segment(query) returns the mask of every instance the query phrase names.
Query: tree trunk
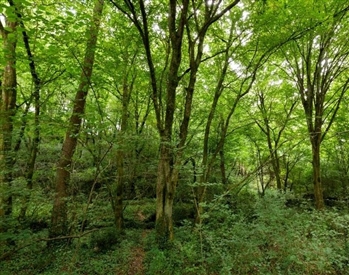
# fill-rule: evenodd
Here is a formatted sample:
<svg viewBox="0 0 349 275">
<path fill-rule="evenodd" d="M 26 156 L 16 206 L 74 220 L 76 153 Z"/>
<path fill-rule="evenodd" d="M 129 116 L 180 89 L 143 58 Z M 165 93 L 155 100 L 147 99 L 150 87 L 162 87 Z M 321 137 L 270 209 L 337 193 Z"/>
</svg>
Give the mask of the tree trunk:
<svg viewBox="0 0 349 275">
<path fill-rule="evenodd" d="M 160 247 L 165 247 L 169 241 L 173 241 L 173 220 L 172 218 L 174 195 L 178 178 L 178 170 L 174 167 L 171 149 L 167 140 L 167 142 L 163 138 L 160 147 L 160 154 L 158 166 L 157 180 L 156 197 L 156 226 L 157 240 Z"/>
<path fill-rule="evenodd" d="M 188 23 L 188 10 L 191 2 L 195 6 L 194 1 L 184 0 L 180 3 L 176 0 L 172 0 L 168 1 L 168 15 L 167 19 L 168 25 L 169 49 L 165 50 L 169 61 L 164 70 L 167 72 L 167 85 L 165 98 L 166 102 L 164 105 L 161 91 L 161 85 L 159 84 L 153 60 L 150 42 L 148 18 L 148 12 L 145 6 L 147 1 L 139 0 L 140 13 L 135 9 L 135 5 L 130 1 L 123 0 L 127 7 L 127 11 L 116 1 L 110 0 L 116 7 L 128 16 L 139 31 L 145 50 L 148 65 L 152 88 L 152 97 L 157 125 L 160 138 L 160 149 L 157 180 L 156 225 L 156 230 L 160 245 L 173 239 L 172 207 L 176 186 L 178 179 L 178 171 L 186 141 L 191 112 L 192 103 L 197 71 L 200 64 L 203 51 L 203 44 L 206 33 L 209 26 L 218 20 L 240 1 L 236 0 L 227 6 L 222 11 L 216 12 L 220 9 L 213 9 L 209 3 L 205 3 L 205 18 L 201 27 L 199 23 L 200 20 L 195 20 L 197 36 L 193 39 Z M 172 131 L 176 106 L 177 88 L 180 80 L 179 69 L 182 64 L 182 55 L 184 48 L 181 46 L 185 29 L 187 32 L 190 69 L 189 85 L 185 89 L 184 95 L 185 99 L 184 110 L 179 132 L 179 141 L 176 148 L 172 145 L 173 140 Z"/>
<path fill-rule="evenodd" d="M 11 192 L 12 170 L 13 159 L 12 144 L 13 124 L 13 120 L 16 110 L 16 87 L 17 83 L 16 74 L 16 45 L 17 43 L 16 36 L 10 38 L 8 34 L 15 34 L 17 25 L 17 22 L 7 22 L 7 26 L 5 26 L 11 30 L 5 30 L 1 22 L 0 25 L 0 29 L 3 40 L 4 58 L 6 64 L 4 70 L 1 86 L 0 111 L 0 130 L 1 128 L 0 137 L 0 217 L 9 216 L 12 212 L 12 197 Z"/>
<path fill-rule="evenodd" d="M 56 185 L 55 191 L 56 191 L 51 218 L 51 225 L 49 234 L 50 238 L 67 234 L 67 206 L 66 202 L 67 198 L 67 187 L 70 177 L 70 169 L 73 157 L 77 144 L 77 137 L 79 133 L 82 119 L 84 114 L 87 94 L 92 74 L 96 46 L 98 33 L 104 4 L 104 0 L 95 0 L 95 3 L 92 20 L 89 31 L 87 33 L 87 44 L 84 61 L 82 65 L 82 69 L 79 86 L 75 97 L 72 116 L 71 115 L 69 124 L 63 144 L 60 158 L 57 165 L 55 185 Z"/>
<path fill-rule="evenodd" d="M 188 0 L 183 1 L 183 5 L 181 13 L 179 17 L 178 26 L 176 26 L 177 16 L 176 17 L 178 1 L 172 0 L 169 3 L 169 11 L 168 21 L 169 35 L 171 43 L 171 54 L 169 70 L 167 77 L 166 102 L 165 120 L 163 126 L 161 119 L 157 121 L 160 138 L 160 151 L 157 176 L 156 199 L 156 232 L 159 246 L 162 247 L 173 241 L 173 229 L 172 210 L 175 190 L 178 178 L 178 165 L 180 165 L 182 146 L 185 145 L 181 142 L 185 142 L 186 136 L 184 132 L 186 124 L 183 118 L 180 131 L 179 149 L 175 154 L 172 142 L 172 131 L 176 106 L 176 92 L 180 79 L 178 74 L 182 58 L 182 43 L 189 3 Z M 189 88 L 186 93 L 186 98 L 190 92 Z M 159 113 L 159 110 L 155 112 Z M 176 161 L 174 158 L 176 155 Z M 156 104 L 154 107 L 157 108 Z"/>
<path fill-rule="evenodd" d="M 218 102 L 223 91 L 223 83 L 225 79 L 229 63 L 229 48 L 228 46 L 225 52 L 225 57 L 222 72 L 219 76 L 218 84 L 216 85 L 213 99 L 209 114 L 206 122 L 204 136 L 203 144 L 202 161 L 203 172 L 199 182 L 199 186 L 195 188 L 195 205 L 196 211 L 195 222 L 200 223 L 201 219 L 202 207 L 199 205 L 203 202 L 206 190 L 206 186 L 203 185 L 208 181 L 208 176 L 211 172 L 212 166 L 217 154 L 213 154 L 209 162 L 209 141 L 212 123 L 215 115 Z M 221 145 L 221 147 L 216 152 L 219 150 L 221 158 L 221 169 L 224 168 L 224 163 L 222 161 L 224 157 L 223 148 L 223 144 L 219 143 L 216 149 Z M 224 132 L 224 121 L 222 121 L 222 127 L 221 131 Z M 223 175 L 224 170 L 220 170 L 222 171 L 222 177 L 226 175 Z"/>
<path fill-rule="evenodd" d="M 272 167 L 276 182 L 278 191 L 282 192 L 283 188 L 282 187 L 282 182 L 280 174 L 280 161 L 277 154 L 278 148 L 277 149 L 278 144 L 275 144 L 275 145 L 274 149 L 271 142 L 271 136 L 268 136 L 268 145 L 271 161 Z"/>
<path fill-rule="evenodd" d="M 117 230 L 122 230 L 123 228 L 123 197 L 124 175 L 124 163 L 123 165 L 124 159 L 124 154 L 123 149 L 119 148 L 117 154 L 116 153 L 117 174 L 117 179 L 115 191 L 115 195 L 113 195 L 114 204 L 114 219 L 115 225 Z M 119 139 L 122 140 L 122 138 Z"/>
<path fill-rule="evenodd" d="M 227 184 L 226 170 L 225 166 L 225 162 L 224 149 L 221 149 L 219 155 L 220 153 L 220 164 L 221 176 L 221 180 L 223 185 Z"/>
<path fill-rule="evenodd" d="M 258 107 L 263 117 L 264 126 L 256 119 L 255 121 L 260 129 L 266 136 L 269 153 L 271 163 L 273 171 L 273 175 L 275 178 L 278 191 L 283 192 L 282 179 L 280 173 L 281 173 L 280 168 L 279 149 L 281 136 L 284 131 L 292 113 L 296 105 L 297 100 L 291 104 L 290 108 L 286 113 L 286 118 L 282 125 L 277 132 L 277 135 L 275 132 L 275 128 L 271 124 L 270 115 L 272 110 L 271 107 L 271 102 L 268 108 L 265 102 L 266 97 L 264 92 L 258 92 Z M 270 172 L 270 179 L 273 178 Z"/>
<path fill-rule="evenodd" d="M 275 157 L 274 172 L 277 184 L 277 188 L 280 192 L 281 191 L 283 190 L 282 181 L 280 173 L 280 160 L 278 155 L 276 151 L 274 157 Z"/>
<path fill-rule="evenodd" d="M 29 37 L 26 30 L 23 20 L 22 15 L 13 0 L 9 0 L 10 5 L 14 8 L 19 24 L 22 29 L 22 36 L 29 63 L 28 63 L 30 71 L 34 85 L 34 92 L 31 94 L 34 99 L 34 105 L 35 109 L 34 116 L 34 135 L 28 165 L 28 169 L 26 177 L 27 183 L 27 189 L 30 191 L 33 187 L 33 177 L 35 169 L 35 165 L 37 156 L 39 150 L 40 136 L 40 98 L 41 80 L 37 72 L 33 54 L 32 53 L 29 41 Z M 28 202 L 29 202 L 30 194 L 25 196 L 23 200 L 22 205 L 19 216 L 20 218 L 24 218 L 26 213 Z M 25 126 L 22 126 L 22 133 L 24 133 Z M 19 143 L 16 149 L 19 150 Z M 24 112 L 27 113 L 28 109 Z"/>
<path fill-rule="evenodd" d="M 114 211 L 115 225 L 118 230 L 123 230 L 123 192 L 125 176 L 124 173 L 124 165 L 125 145 L 126 141 L 125 136 L 127 130 L 128 122 L 128 109 L 130 98 L 130 94 L 132 91 L 133 81 L 130 86 L 126 82 L 126 78 L 123 86 L 122 105 L 122 111 L 121 124 L 120 131 L 118 139 L 118 147 L 116 157 L 117 173 L 117 177 L 115 195 L 112 199 L 114 200 Z"/>
<path fill-rule="evenodd" d="M 317 210 L 321 210 L 325 208 L 322 187 L 321 174 L 320 157 L 321 133 L 316 133 L 311 141 L 312 143 L 312 156 L 313 178 L 314 190 L 315 202 L 315 206 Z"/>
</svg>

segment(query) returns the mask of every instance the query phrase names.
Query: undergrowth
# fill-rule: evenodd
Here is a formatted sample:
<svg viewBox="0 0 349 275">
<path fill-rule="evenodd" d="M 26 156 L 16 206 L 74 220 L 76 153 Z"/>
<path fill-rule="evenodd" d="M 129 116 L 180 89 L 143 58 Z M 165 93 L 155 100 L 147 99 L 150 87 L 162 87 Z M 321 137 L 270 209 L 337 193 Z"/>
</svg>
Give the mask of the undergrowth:
<svg viewBox="0 0 349 275">
<path fill-rule="evenodd" d="M 70 243 L 48 249 L 44 242 L 34 242 L 0 262 L 0 274 L 129 274 L 136 248 L 145 252 L 139 255 L 144 274 L 234 274 L 238 275 L 255 274 L 286 274 L 290 275 L 303 274 L 323 275 L 328 274 L 348 274 L 349 266 L 349 246 L 348 239 L 349 217 L 348 211 L 332 209 L 320 212 L 314 210 L 308 205 L 287 208 L 286 197 L 279 194 L 268 194 L 262 199 L 248 193 L 233 198 L 220 197 L 205 205 L 202 223 L 194 226 L 191 219 L 181 221 L 175 229 L 175 241 L 166 249 L 159 249 L 156 244 L 155 232 L 145 226 L 138 226 L 152 216 L 154 210 L 152 201 L 144 203 L 143 207 L 136 203 L 130 203 L 126 209 L 126 218 L 130 220 L 138 218 L 137 226 L 133 228 L 127 227 L 122 235 L 111 227 L 103 227 L 79 239 L 73 239 Z M 9 234 L 14 237 L 16 246 L 47 236 L 47 228 L 40 231 L 16 228 L 12 228 Z M 95 216 L 89 216 L 92 225 L 98 224 L 97 210 Z M 13 220 L 9 227 L 19 225 Z M 2 241 L 6 235 L 2 234 Z"/>
</svg>

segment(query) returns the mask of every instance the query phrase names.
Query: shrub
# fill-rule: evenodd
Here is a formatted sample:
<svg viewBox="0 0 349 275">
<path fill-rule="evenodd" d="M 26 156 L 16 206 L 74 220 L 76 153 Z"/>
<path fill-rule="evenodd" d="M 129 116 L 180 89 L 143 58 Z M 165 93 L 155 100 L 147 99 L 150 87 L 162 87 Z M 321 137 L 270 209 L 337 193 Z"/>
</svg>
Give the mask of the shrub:
<svg viewBox="0 0 349 275">
<path fill-rule="evenodd" d="M 91 236 L 91 240 L 90 243 L 92 248 L 97 252 L 104 252 L 110 249 L 116 244 L 120 243 L 120 235 L 121 233 L 113 227 L 109 227 L 111 228 L 105 228 L 93 233 Z"/>
<path fill-rule="evenodd" d="M 285 197 L 278 194 L 273 194 L 261 199 L 256 200 L 253 208 L 254 220 L 246 219 L 246 215 L 239 213 L 223 204 L 218 208 L 207 206 L 207 218 L 201 229 L 202 242 L 204 254 L 204 260 L 209 268 L 209 272 L 217 272 L 221 274 L 331 274 L 344 271 L 348 262 L 346 239 L 346 227 L 349 222 L 349 218 L 332 211 L 316 212 L 318 211 L 301 212 L 285 207 Z"/>
</svg>

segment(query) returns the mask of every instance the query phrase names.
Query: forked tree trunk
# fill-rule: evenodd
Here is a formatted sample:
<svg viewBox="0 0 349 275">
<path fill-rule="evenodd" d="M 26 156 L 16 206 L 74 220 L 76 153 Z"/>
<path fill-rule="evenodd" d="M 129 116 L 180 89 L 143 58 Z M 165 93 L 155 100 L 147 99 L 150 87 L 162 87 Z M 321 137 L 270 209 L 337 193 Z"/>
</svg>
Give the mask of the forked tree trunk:
<svg viewBox="0 0 349 275">
<path fill-rule="evenodd" d="M 5 66 L 1 84 L 0 113 L 0 190 L 0 217 L 9 216 L 12 212 L 12 200 L 11 189 L 13 156 L 12 145 L 13 124 L 13 120 L 16 110 L 16 87 L 17 83 L 16 76 L 16 32 L 17 22 L 7 22 L 7 29 L 5 29 L 0 21 L 0 29 L 3 40 L 4 58 L 6 64 Z M 9 37 L 9 33 L 14 34 L 14 36 Z"/>
<path fill-rule="evenodd" d="M 164 123 L 162 123 L 162 119 L 158 120 L 160 139 L 160 146 L 156 192 L 156 233 L 159 246 L 166 245 L 173 240 L 173 227 L 172 212 L 174 197 L 178 176 L 178 165 L 181 158 L 180 154 L 182 148 L 175 152 L 172 139 L 172 131 L 174 120 L 174 115 L 176 107 L 176 91 L 180 80 L 178 74 L 182 58 L 182 43 L 189 3 L 188 0 L 183 1 L 183 5 L 180 16 L 176 17 L 178 6 L 177 1 L 171 0 L 169 3 L 169 8 L 168 25 L 171 44 L 171 53 L 169 69 L 167 77 L 166 102 L 166 110 Z M 183 133 L 185 137 L 180 137 L 180 143 L 184 141 L 187 135 Z M 190 92 L 188 88 L 186 97 Z M 155 111 L 159 114 L 159 108 Z M 153 106 L 157 109 L 157 104 Z M 176 159 L 178 163 L 175 164 Z M 180 132 L 183 132 L 181 128 Z"/>
<path fill-rule="evenodd" d="M 349 80 L 346 76 L 343 81 L 344 75 L 348 72 L 347 63 L 349 55 L 346 47 L 339 46 L 337 38 L 344 34 L 339 27 L 346 14 L 349 10 L 344 8 L 343 12 L 334 13 L 333 18 L 326 27 L 326 31 L 311 31 L 305 40 L 294 41 L 294 56 L 290 58 L 288 52 L 285 57 L 297 80 L 297 87 L 300 94 L 307 123 L 308 132 L 312 149 L 312 160 L 315 206 L 319 210 L 324 209 L 324 202 L 321 178 L 320 154 L 321 144 L 331 127 L 334 121 L 349 84 Z M 328 56 L 332 57 L 331 62 L 331 66 L 328 66 Z M 329 92 L 334 94 L 328 95 Z M 332 52 L 336 52 L 335 56 Z"/>
<path fill-rule="evenodd" d="M 60 158 L 57 165 L 55 185 L 56 185 L 55 191 L 56 191 L 51 218 L 51 225 L 49 233 L 50 238 L 67 234 L 67 192 L 67 188 L 70 177 L 70 171 L 72 160 L 77 144 L 77 138 L 80 130 L 82 118 L 84 114 L 87 94 L 91 79 L 98 33 L 104 4 L 104 0 L 95 0 L 95 4 L 94 8 L 92 21 L 87 34 L 87 43 L 84 60 L 82 67 L 80 82 L 74 101 L 73 112 L 70 118 L 69 124 L 63 144 Z"/>
<path fill-rule="evenodd" d="M 141 0 L 135 1 L 124 0 L 127 10 L 119 3 L 121 1 L 109 0 L 130 19 L 138 30 L 144 46 L 148 65 L 152 88 L 152 98 L 154 106 L 156 120 L 160 138 L 160 148 L 158 168 L 156 194 L 157 194 L 156 207 L 156 231 L 159 242 L 165 244 L 173 239 L 173 232 L 172 209 L 175 191 L 178 179 L 178 170 L 181 164 L 181 158 L 185 146 L 191 113 L 192 102 L 196 80 L 196 74 L 200 64 L 203 51 L 203 44 L 206 33 L 210 25 L 218 20 L 240 1 L 236 0 L 221 9 L 205 2 L 205 16 L 201 18 L 205 21 L 200 24 L 201 20 L 195 20 L 195 25 L 196 35 L 192 35 L 191 31 L 188 24 L 188 12 L 190 4 L 196 9 L 195 1 L 183 0 L 184 1 L 168 0 L 168 26 L 169 48 L 166 52 L 169 61 L 164 70 L 167 74 L 167 83 L 165 100 L 163 100 L 161 92 L 161 87 L 154 64 L 152 54 L 149 32 L 148 11 L 146 7 L 148 1 Z M 182 43 L 185 29 L 187 32 L 190 69 L 189 83 L 185 90 L 184 96 L 185 98 L 184 110 L 179 131 L 179 141 L 176 146 L 172 146 L 173 138 L 172 132 L 174 124 L 174 115 L 176 108 L 176 101 L 178 84 L 181 78 L 179 71 L 182 64 L 182 54 L 184 50 Z M 139 11 L 135 7 L 136 1 L 139 5 Z M 199 3 L 197 7 L 201 7 Z"/>
<path fill-rule="evenodd" d="M 289 109 L 286 113 L 286 119 L 281 126 L 277 132 L 274 131 L 269 118 L 271 105 L 267 108 L 265 101 L 265 94 L 262 92 L 258 92 L 258 107 L 262 114 L 263 118 L 264 126 L 256 119 L 255 121 L 260 129 L 266 136 L 269 153 L 270 161 L 272 166 L 273 172 L 276 182 L 278 191 L 282 192 L 284 189 L 282 185 L 282 180 L 280 168 L 279 148 L 280 144 L 281 137 L 284 131 L 293 111 L 297 104 L 297 101 L 294 101 L 291 105 Z"/>
</svg>

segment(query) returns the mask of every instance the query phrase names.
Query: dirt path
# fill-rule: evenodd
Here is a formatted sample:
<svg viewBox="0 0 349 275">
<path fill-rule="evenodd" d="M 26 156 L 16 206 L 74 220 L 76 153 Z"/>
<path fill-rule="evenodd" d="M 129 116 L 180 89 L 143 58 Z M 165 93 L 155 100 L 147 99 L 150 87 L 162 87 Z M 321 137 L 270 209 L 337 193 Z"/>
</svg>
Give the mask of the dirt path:
<svg viewBox="0 0 349 275">
<path fill-rule="evenodd" d="M 145 251 L 144 251 L 143 247 L 136 247 L 132 252 L 131 261 L 130 259 L 129 267 L 127 273 L 127 275 L 141 275 L 145 273 L 144 264 L 143 265 L 145 255 Z"/>
<path fill-rule="evenodd" d="M 115 274 L 119 275 L 141 275 L 145 274 L 144 259 L 145 257 L 144 244 L 143 240 L 145 239 L 149 232 L 149 230 L 143 230 L 141 234 L 141 239 L 139 245 L 136 246 L 132 249 L 128 265 L 126 272 L 124 271 L 120 271 Z M 138 212 L 137 215 L 136 219 L 140 221 L 144 221 L 145 218 L 141 212 Z"/>
</svg>

